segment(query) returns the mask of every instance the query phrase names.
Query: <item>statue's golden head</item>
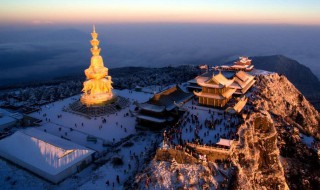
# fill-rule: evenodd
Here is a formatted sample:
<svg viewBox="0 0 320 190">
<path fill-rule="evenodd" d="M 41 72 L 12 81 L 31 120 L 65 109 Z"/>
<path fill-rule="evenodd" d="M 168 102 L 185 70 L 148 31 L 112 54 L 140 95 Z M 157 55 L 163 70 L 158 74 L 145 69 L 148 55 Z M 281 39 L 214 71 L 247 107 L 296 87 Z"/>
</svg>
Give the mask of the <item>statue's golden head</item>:
<svg viewBox="0 0 320 190">
<path fill-rule="evenodd" d="M 96 67 L 104 67 L 103 60 L 101 56 L 99 55 L 97 56 L 92 56 L 91 61 L 91 66 Z"/>
</svg>

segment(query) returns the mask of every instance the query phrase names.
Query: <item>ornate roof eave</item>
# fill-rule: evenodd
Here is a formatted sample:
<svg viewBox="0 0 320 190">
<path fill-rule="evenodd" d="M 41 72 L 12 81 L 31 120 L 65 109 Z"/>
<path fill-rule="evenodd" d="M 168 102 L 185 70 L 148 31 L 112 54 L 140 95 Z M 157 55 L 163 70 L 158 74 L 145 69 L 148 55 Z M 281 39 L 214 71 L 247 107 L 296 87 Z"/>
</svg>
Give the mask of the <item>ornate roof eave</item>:
<svg viewBox="0 0 320 190">
<path fill-rule="evenodd" d="M 224 88 L 225 86 L 226 85 L 218 84 L 211 84 L 203 82 L 197 82 L 198 85 L 202 87 L 206 87 L 217 88 Z"/>
<path fill-rule="evenodd" d="M 201 92 L 194 92 L 196 91 L 192 92 L 195 93 L 193 94 L 199 97 L 211 98 L 221 100 L 227 99 L 225 97 L 220 94 L 210 94 L 208 93 L 204 94 Z"/>
</svg>

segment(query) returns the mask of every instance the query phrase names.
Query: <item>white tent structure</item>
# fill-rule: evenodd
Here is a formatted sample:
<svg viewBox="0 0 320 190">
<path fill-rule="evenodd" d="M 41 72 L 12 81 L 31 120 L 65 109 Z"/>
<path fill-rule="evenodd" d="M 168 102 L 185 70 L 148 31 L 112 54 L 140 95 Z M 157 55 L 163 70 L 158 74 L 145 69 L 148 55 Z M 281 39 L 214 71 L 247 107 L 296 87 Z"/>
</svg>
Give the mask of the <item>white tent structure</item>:
<svg viewBox="0 0 320 190">
<path fill-rule="evenodd" d="M 82 169 L 92 161 L 92 155 L 94 151 L 86 148 L 79 145 L 33 128 L 31 128 L 24 130 L 15 132 L 14 134 L 0 141 L 0 156 L 50 181 L 54 183 L 58 183 L 67 177 Z"/>
</svg>

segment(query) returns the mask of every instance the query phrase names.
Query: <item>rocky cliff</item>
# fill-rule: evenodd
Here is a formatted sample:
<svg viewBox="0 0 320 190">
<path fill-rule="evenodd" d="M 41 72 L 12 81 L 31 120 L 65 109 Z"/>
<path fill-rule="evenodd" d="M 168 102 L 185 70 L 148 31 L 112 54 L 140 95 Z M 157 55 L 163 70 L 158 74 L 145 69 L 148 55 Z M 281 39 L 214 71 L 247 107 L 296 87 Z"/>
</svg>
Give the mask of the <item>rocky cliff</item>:
<svg viewBox="0 0 320 190">
<path fill-rule="evenodd" d="M 308 134 L 319 140 L 320 136 L 320 118 L 319 114 L 314 108 L 296 88 L 288 80 L 285 76 L 276 74 L 258 76 L 255 88 L 250 96 L 251 111 L 244 123 L 238 130 L 240 138 L 239 144 L 233 147 L 232 162 L 237 166 L 238 170 L 237 179 L 233 188 L 237 189 L 315 189 L 320 186 L 320 173 L 319 158 L 315 150 L 303 143 L 301 138 L 302 134 Z"/>
<path fill-rule="evenodd" d="M 239 143 L 231 149 L 232 152 L 231 159 L 234 164 L 238 169 L 237 180 L 234 186 L 237 189 L 246 189 L 250 190 L 259 189 L 271 189 L 284 190 L 289 189 L 284 176 L 284 172 L 279 157 L 279 150 L 277 146 L 277 132 L 270 115 L 265 111 L 261 113 L 252 113 L 242 126 L 240 127 L 238 132 L 240 136 Z"/>
<path fill-rule="evenodd" d="M 316 109 L 320 110 L 320 81 L 309 68 L 305 66 L 294 60 L 282 55 L 273 55 L 271 56 L 263 56 L 251 57 L 252 61 L 255 66 L 255 68 L 274 72 L 285 75 L 294 85 L 308 100 Z"/>
<path fill-rule="evenodd" d="M 319 142 L 320 136 L 320 115 L 293 84 L 283 75 L 273 73 L 266 75 L 261 75 L 256 77 L 256 83 L 249 93 L 249 99 L 247 107 L 249 111 L 245 118 L 243 123 L 238 127 L 239 141 L 231 146 L 231 155 L 227 162 L 223 161 L 220 165 L 216 163 L 206 163 L 197 164 L 193 163 L 185 164 L 179 164 L 174 161 L 154 161 L 146 167 L 146 169 L 139 174 L 135 176 L 135 183 L 129 184 L 136 184 L 138 189 L 213 189 L 221 189 L 223 184 L 227 184 L 229 189 L 246 190 L 267 190 L 271 189 L 278 190 L 285 190 L 289 189 L 298 190 L 304 189 L 309 190 L 320 188 L 320 160 L 318 155 L 314 148 L 307 144 L 303 138 L 309 135 L 308 139 L 314 139 Z M 230 172 L 226 173 L 222 172 L 224 168 L 229 168 Z M 231 167 L 228 166 L 231 160 Z M 209 168 L 210 164 L 214 165 Z"/>
<path fill-rule="evenodd" d="M 257 81 L 256 90 L 257 94 L 253 101 L 254 108 L 261 110 L 266 110 L 274 116 L 278 116 L 285 120 L 285 123 L 296 127 L 303 132 L 307 134 L 312 135 L 320 139 L 320 117 L 319 113 L 306 99 L 299 90 L 297 90 L 293 84 L 283 75 L 275 74 L 271 74 L 269 75 L 261 75 L 257 77 Z"/>
</svg>

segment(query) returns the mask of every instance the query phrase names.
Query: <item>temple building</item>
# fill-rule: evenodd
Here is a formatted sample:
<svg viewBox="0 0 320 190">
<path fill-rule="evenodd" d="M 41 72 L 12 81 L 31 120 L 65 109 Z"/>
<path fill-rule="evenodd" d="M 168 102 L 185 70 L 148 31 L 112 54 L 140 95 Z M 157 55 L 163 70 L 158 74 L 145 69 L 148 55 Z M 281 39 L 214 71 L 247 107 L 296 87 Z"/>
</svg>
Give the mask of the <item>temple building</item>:
<svg viewBox="0 0 320 190">
<path fill-rule="evenodd" d="M 81 103 L 87 106 L 91 106 L 102 105 L 104 104 L 113 98 L 111 76 L 108 76 L 108 68 L 104 67 L 103 59 L 100 55 L 101 48 L 97 47 L 99 46 L 98 33 L 97 34 L 93 25 L 93 31 L 91 34 L 92 38 L 91 43 L 92 46 L 91 51 L 92 54 L 91 61 L 89 68 L 85 70 L 85 74 L 87 79 L 83 84 L 83 90 L 81 90 L 85 93 L 81 96 Z"/>
<path fill-rule="evenodd" d="M 179 104 L 186 102 L 192 98 L 193 94 L 185 92 L 177 85 L 169 88 L 168 89 L 156 94 L 148 101 L 144 103 L 138 105 L 139 109 L 137 116 L 136 114 L 137 121 L 140 126 L 146 126 L 151 127 L 155 129 L 165 126 L 165 125 L 174 121 L 178 119 L 181 113 L 178 108 Z"/>
<path fill-rule="evenodd" d="M 236 90 L 235 94 L 242 95 L 246 93 L 253 85 L 255 83 L 254 76 L 251 75 L 243 71 L 238 71 L 234 76 L 234 81 L 231 86 L 231 87 L 236 89 Z"/>
<path fill-rule="evenodd" d="M 187 82 L 187 88 L 189 92 L 197 91 L 197 92 L 201 90 L 202 88 L 203 87 L 199 86 L 198 81 L 207 81 L 211 79 L 213 75 L 219 74 L 220 71 L 216 70 L 211 70 L 206 72 L 188 81 Z M 228 79 L 232 79 L 235 73 L 234 71 L 221 71 L 222 74 Z"/>
<path fill-rule="evenodd" d="M 210 106 L 219 107 L 224 107 L 226 104 L 231 98 L 236 89 L 230 87 L 231 85 L 234 81 L 234 79 L 227 79 L 220 71 L 219 74 L 215 75 L 212 76 L 211 79 L 207 80 L 201 80 L 205 78 L 201 78 L 196 81 L 198 85 L 201 86 L 202 90 L 201 92 L 194 92 L 194 93 L 199 99 L 199 104 Z"/>
<path fill-rule="evenodd" d="M 254 67 L 255 66 L 251 64 L 252 59 L 251 61 L 248 57 L 239 57 L 239 60 L 235 62 L 234 61 L 234 65 L 227 65 L 217 66 L 213 68 L 217 70 L 219 69 L 228 71 L 252 71 Z"/>
<path fill-rule="evenodd" d="M 227 113 L 235 114 L 239 113 L 237 114 L 241 113 L 241 112 L 245 106 L 248 100 L 249 99 L 245 96 L 244 96 L 237 98 L 238 102 L 233 106 L 232 107 L 228 107 L 226 110 Z"/>
<path fill-rule="evenodd" d="M 236 65 L 243 65 L 250 66 L 251 65 L 251 61 L 253 60 L 251 60 L 247 57 L 239 57 L 239 60 L 233 63 Z"/>
</svg>

